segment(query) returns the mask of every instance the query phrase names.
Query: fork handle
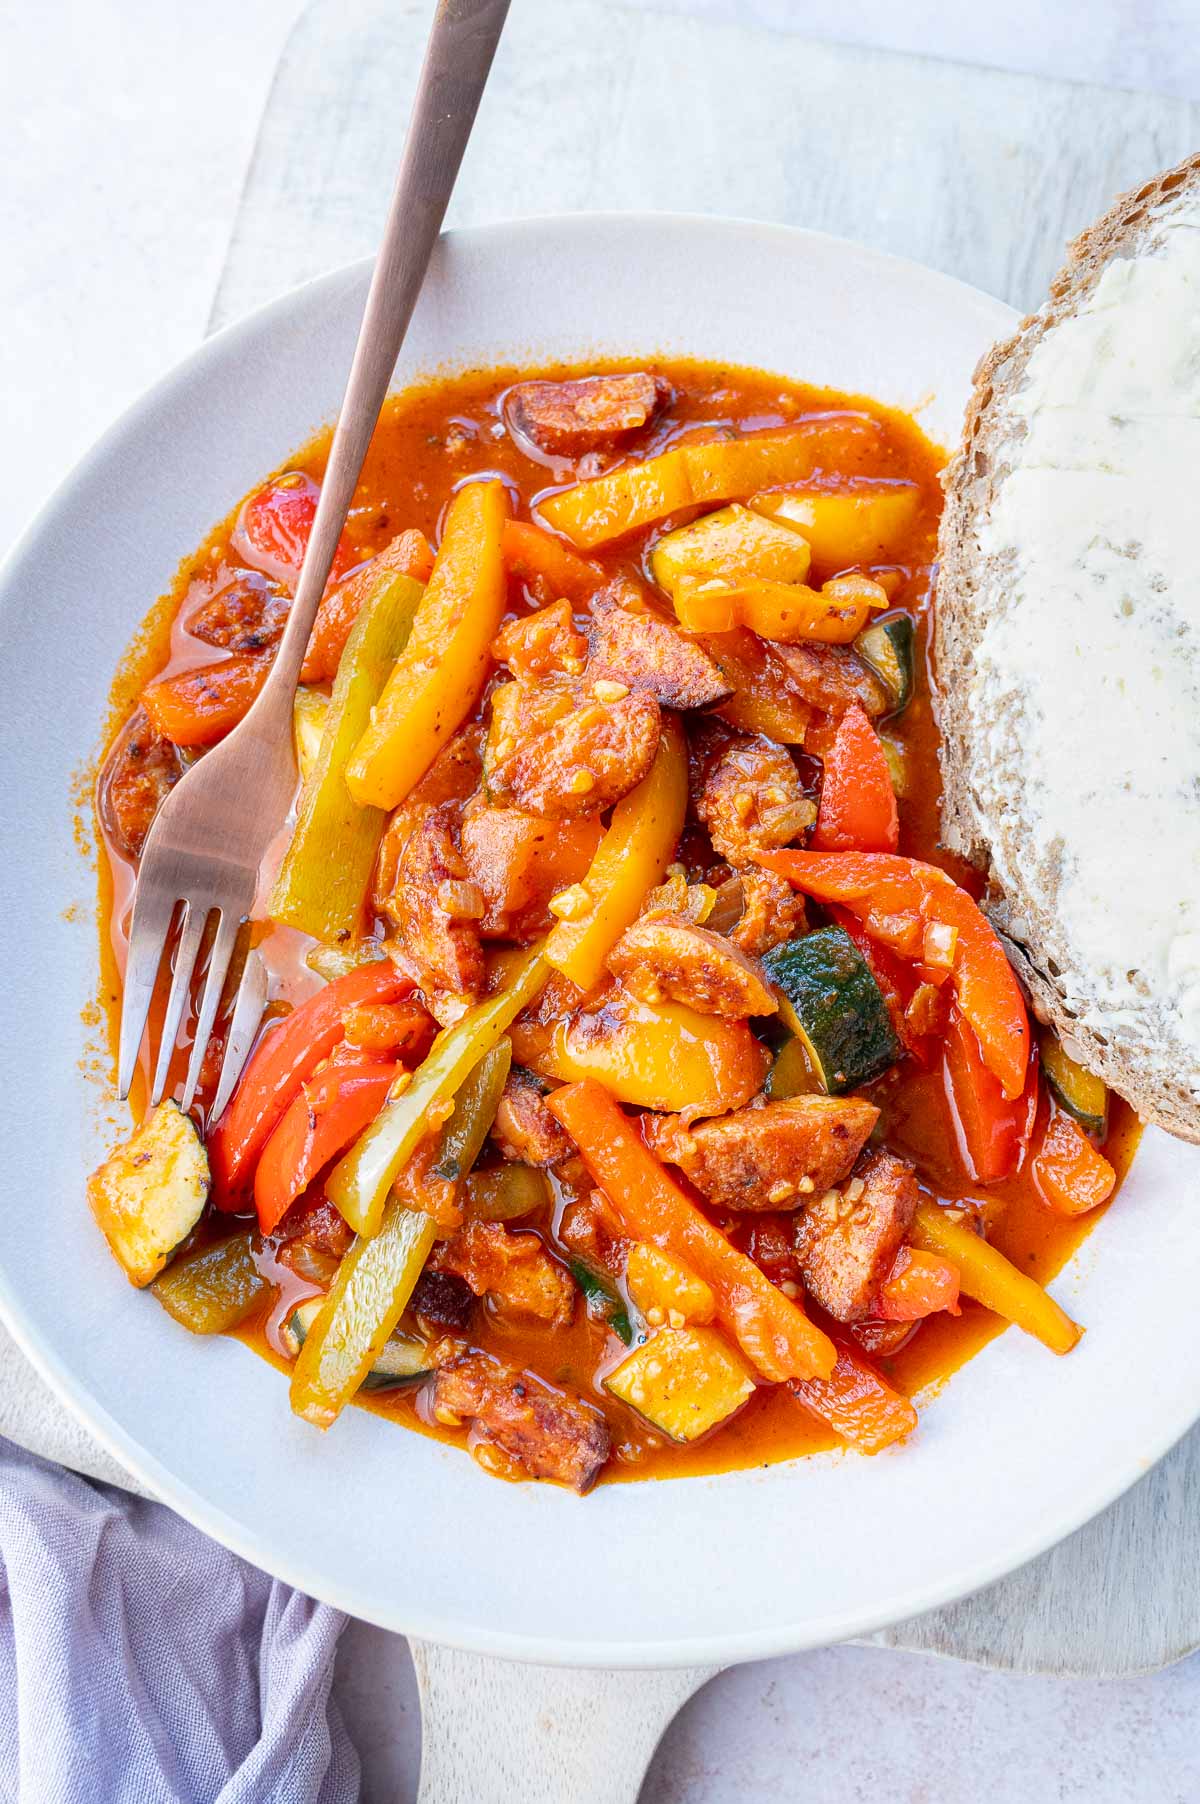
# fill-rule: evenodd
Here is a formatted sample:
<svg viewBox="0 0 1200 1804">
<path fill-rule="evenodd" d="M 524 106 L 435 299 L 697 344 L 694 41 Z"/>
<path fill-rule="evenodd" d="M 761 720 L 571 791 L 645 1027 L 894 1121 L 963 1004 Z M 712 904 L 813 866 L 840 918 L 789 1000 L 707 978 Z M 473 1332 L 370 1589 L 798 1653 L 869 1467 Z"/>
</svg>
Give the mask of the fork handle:
<svg viewBox="0 0 1200 1804">
<path fill-rule="evenodd" d="M 298 585 L 283 637 L 267 680 L 251 712 L 260 728 L 272 726 L 262 716 L 277 715 L 280 732 L 288 718 L 306 647 L 363 464 L 456 179 L 511 0 L 438 0 L 419 80 L 402 157 Z"/>
</svg>

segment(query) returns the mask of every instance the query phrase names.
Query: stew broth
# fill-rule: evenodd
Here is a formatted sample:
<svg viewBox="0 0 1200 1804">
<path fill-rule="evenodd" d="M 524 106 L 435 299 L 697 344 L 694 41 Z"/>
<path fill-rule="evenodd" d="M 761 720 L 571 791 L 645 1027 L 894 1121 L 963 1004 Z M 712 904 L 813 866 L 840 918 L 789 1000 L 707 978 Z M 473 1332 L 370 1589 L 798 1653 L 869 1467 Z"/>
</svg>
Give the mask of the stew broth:
<svg viewBox="0 0 1200 1804">
<path fill-rule="evenodd" d="M 903 771 L 900 852 L 940 863 L 976 894 L 975 877 L 939 852 L 937 735 L 924 652 L 944 456 L 908 417 L 858 397 L 833 394 L 752 370 L 674 359 L 654 366 L 607 365 L 603 368 L 651 368 L 671 385 L 672 403 L 635 444 L 642 459 L 703 428 L 737 432 L 789 425 L 814 414 L 850 408 L 882 423 L 886 450 L 871 472 L 919 484 L 920 513 L 886 567 L 893 603 L 917 617 L 920 648 L 913 699 L 886 727 Z M 465 479 L 489 472 L 505 482 L 516 518 L 528 517 L 540 494 L 571 479 L 553 457 L 531 458 L 504 428 L 503 401 L 510 384 L 536 376 L 556 380 L 585 372 L 492 370 L 449 376 L 390 398 L 376 432 L 345 533 L 355 562 L 375 556 L 401 529 L 419 527 L 436 547 L 448 500 Z M 580 1303 L 569 1329 L 515 1325 L 479 1302 L 468 1340 L 551 1381 L 571 1384 L 604 1410 L 612 1429 L 614 1455 L 603 1478 L 662 1477 L 765 1465 L 839 1443 L 781 1387 L 761 1387 L 738 1416 L 691 1447 L 668 1444 L 604 1390 L 601 1381 L 626 1350 Z M 1043 1283 L 1055 1276 L 1103 1210 L 1073 1221 L 1051 1211 L 1039 1197 L 1028 1172 L 985 1190 L 968 1181 L 937 1070 L 924 1071 L 909 1058 L 869 1088 L 887 1143 L 913 1160 L 927 1190 L 942 1201 L 982 1200 L 992 1242 Z M 236 509 L 181 566 L 168 594 L 154 608 L 112 687 L 111 740 L 118 740 L 146 680 L 214 662 L 213 648 L 188 632 L 197 612 L 243 565 L 231 543 Z M 900 1352 L 877 1363 L 892 1383 L 908 1396 L 929 1391 L 1001 1330 L 1005 1323 L 966 1298 L 960 1314 L 927 1317 Z M 123 851 L 101 806 L 101 951 L 113 1047 L 136 862 Z M 270 971 L 272 1012 L 297 1004 L 321 985 L 304 960 L 312 943 L 296 931 L 259 920 L 252 935 Z M 279 1289 L 270 1309 L 237 1332 L 255 1351 L 284 1365 L 279 1326 L 313 1287 L 278 1263 L 268 1240 L 260 1255 L 262 1270 Z M 372 1411 L 460 1445 L 464 1434 L 434 1422 L 425 1393 L 399 1390 L 359 1401 Z M 588 553 L 609 574 L 645 578 L 643 533 Z M 1106 1154 L 1123 1174 L 1136 1144 L 1137 1126 L 1130 1112 L 1114 1099 Z M 289 460 L 286 468 L 320 481 L 331 440 L 326 430 Z M 773 1218 L 726 1215 L 709 1213 L 744 1248 Z M 524 585 L 510 578 L 510 606 L 517 615 L 530 606 Z M 562 1194 L 538 1225 L 553 1246 Z M 484 1464 L 505 1473 L 505 1458 L 485 1443 L 475 1449 Z M 180 1076 L 193 1017 L 189 1014 L 176 1058 Z M 146 1078 L 142 1070 L 132 1101 L 140 1115 Z M 656 527 L 651 540 L 689 516 Z"/>
</svg>

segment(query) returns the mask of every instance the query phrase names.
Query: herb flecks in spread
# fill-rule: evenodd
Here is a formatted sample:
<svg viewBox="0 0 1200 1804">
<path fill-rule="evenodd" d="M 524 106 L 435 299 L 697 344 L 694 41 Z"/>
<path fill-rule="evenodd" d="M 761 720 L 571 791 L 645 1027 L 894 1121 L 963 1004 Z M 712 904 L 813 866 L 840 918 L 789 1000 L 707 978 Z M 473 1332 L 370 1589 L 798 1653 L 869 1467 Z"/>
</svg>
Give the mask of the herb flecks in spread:
<svg viewBox="0 0 1200 1804">
<path fill-rule="evenodd" d="M 223 1119 L 208 1121 L 209 1071 L 192 1120 L 164 1104 L 92 1179 L 94 1212 L 125 1272 L 194 1333 L 236 1330 L 292 1363 L 292 1407 L 323 1428 L 352 1400 L 468 1445 L 487 1470 L 588 1488 L 597 1478 L 757 1464 L 838 1440 L 873 1454 L 913 1431 L 912 1393 L 986 1339 L 993 1310 L 1064 1352 L 1079 1332 L 1040 1288 L 1114 1184 L 1104 1096 L 1045 1043 L 1049 1100 L 1019 989 L 987 920 L 936 852 L 937 767 L 922 648 L 939 504 L 938 454 L 902 415 L 758 374 L 683 363 L 647 369 L 475 375 L 395 398 L 385 411 L 310 645 L 295 717 L 302 786 L 250 932 L 272 975 L 269 1019 Z M 277 645 L 313 516 L 325 441 L 243 503 L 183 572 L 171 633 L 106 761 L 97 801 L 114 885 L 106 926 L 116 942 L 144 834 L 170 784 L 250 707 Z"/>
</svg>

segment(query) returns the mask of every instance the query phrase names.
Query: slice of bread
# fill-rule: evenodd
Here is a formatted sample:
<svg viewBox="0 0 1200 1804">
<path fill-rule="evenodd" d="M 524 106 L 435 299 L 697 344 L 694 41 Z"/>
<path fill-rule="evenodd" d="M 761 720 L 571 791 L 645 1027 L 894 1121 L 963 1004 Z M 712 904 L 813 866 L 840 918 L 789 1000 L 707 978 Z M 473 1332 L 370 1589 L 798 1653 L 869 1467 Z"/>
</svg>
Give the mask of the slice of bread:
<svg viewBox="0 0 1200 1804">
<path fill-rule="evenodd" d="M 934 626 L 935 691 L 942 737 L 943 841 L 989 875 L 985 906 L 1004 937 L 1040 1018 L 1053 1024 L 1073 1054 L 1153 1123 L 1200 1143 L 1200 542 L 1184 581 L 1182 526 L 1200 539 L 1200 155 L 1118 199 L 1110 211 L 1076 240 L 1044 306 L 982 360 L 959 449 L 946 470 Z M 1088 366 L 1089 348 L 1106 359 L 1100 379 Z"/>
</svg>

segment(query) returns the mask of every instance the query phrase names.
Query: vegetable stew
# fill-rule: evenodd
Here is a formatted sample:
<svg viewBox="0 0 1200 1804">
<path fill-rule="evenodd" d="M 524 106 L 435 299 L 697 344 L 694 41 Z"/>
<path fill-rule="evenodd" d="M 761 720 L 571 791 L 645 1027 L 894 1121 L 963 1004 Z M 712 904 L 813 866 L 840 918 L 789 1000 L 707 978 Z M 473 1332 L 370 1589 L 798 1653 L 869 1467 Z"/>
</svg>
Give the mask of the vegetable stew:
<svg viewBox="0 0 1200 1804">
<path fill-rule="evenodd" d="M 875 1454 L 914 1432 L 917 1397 L 1010 1322 L 1065 1355 L 1083 1332 L 1043 1288 L 1112 1196 L 1137 1139 L 1130 1113 L 1029 1020 L 1023 995 L 966 870 L 939 853 L 937 740 L 924 658 L 943 457 L 906 415 L 756 371 L 677 361 L 573 370 L 470 372 L 392 397 L 381 420 L 312 635 L 294 715 L 299 787 L 242 938 L 267 964 L 271 996 L 260 1036 L 221 1120 L 212 1120 L 226 1005 L 191 1117 L 134 1089 L 137 1129 L 90 1180 L 92 1210 L 123 1270 L 191 1333 L 235 1332 L 288 1371 L 292 1409 L 323 1429 L 351 1402 L 467 1447 L 489 1472 L 570 1485 L 759 1465 L 837 1444 Z M 242 503 L 181 568 L 114 685 L 114 730 L 98 781 L 105 985 L 115 1020 L 138 857 L 158 805 L 190 764 L 236 725 L 257 694 L 281 634 L 319 495 L 327 433 Z M 181 1082 L 194 1013 L 188 1013 L 172 1073 Z"/>
</svg>

